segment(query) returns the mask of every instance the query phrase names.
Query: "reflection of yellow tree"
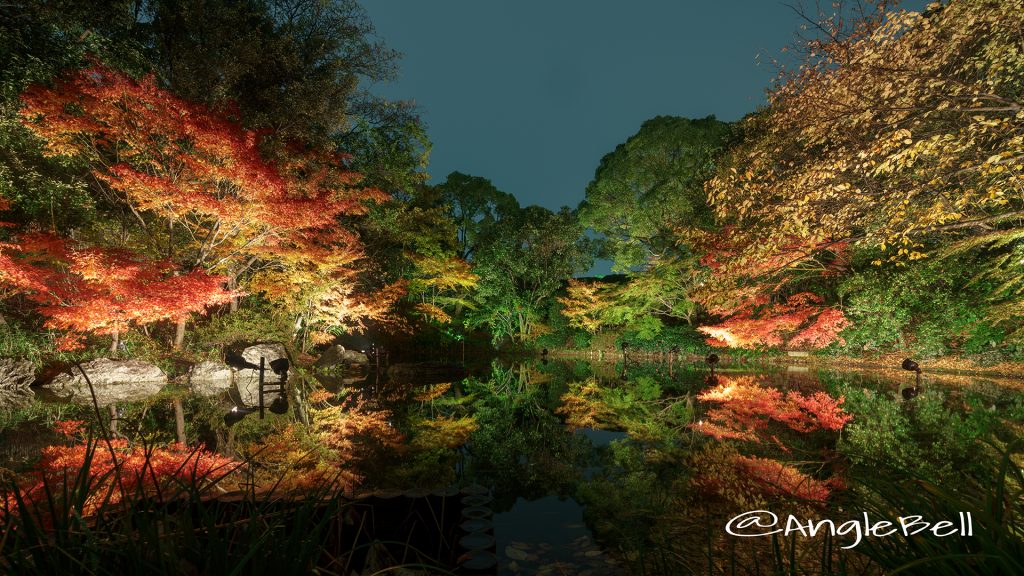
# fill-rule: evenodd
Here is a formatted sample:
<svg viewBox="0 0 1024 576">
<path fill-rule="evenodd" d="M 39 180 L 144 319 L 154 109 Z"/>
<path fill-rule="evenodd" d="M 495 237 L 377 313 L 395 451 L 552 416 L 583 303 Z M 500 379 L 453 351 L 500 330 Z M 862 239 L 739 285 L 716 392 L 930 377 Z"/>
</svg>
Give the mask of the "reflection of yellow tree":
<svg viewBox="0 0 1024 576">
<path fill-rule="evenodd" d="M 439 481 L 438 473 L 453 469 L 447 464 L 438 465 L 440 453 L 451 454 L 454 449 L 466 443 L 478 426 L 474 417 L 446 414 L 433 417 L 415 413 L 405 420 L 400 432 L 390 411 L 375 408 L 365 401 L 350 396 L 337 403 L 334 394 L 321 389 L 308 394 L 310 421 L 308 425 L 292 422 L 277 427 L 274 431 L 245 449 L 257 466 L 256 485 L 265 488 L 304 490 L 334 486 L 350 491 L 361 486 L 366 477 L 391 485 L 400 485 L 417 474 L 432 481 Z M 435 402 L 451 389 L 450 382 L 425 387 L 411 396 L 423 402 Z M 399 394 L 391 394 L 393 401 L 409 398 L 410 388 L 402 388 Z"/>
<path fill-rule="evenodd" d="M 361 470 L 363 464 L 387 452 L 401 452 L 405 447 L 405 437 L 390 423 L 391 415 L 388 411 L 371 409 L 364 401 L 349 399 L 337 405 L 325 404 L 308 410 L 312 421 L 309 427 L 293 422 L 281 427 L 248 448 L 261 470 L 256 484 L 298 489 L 334 484 L 347 490 L 355 488 L 362 481 Z M 320 399 L 325 395 L 313 393 Z"/>
<path fill-rule="evenodd" d="M 571 429 L 594 428 L 599 428 L 606 424 L 610 412 L 601 398 L 601 389 L 595 378 L 590 378 L 563 395 L 561 399 L 562 403 L 555 411 L 566 418 L 566 423 Z"/>
<path fill-rule="evenodd" d="M 410 446 L 415 449 L 422 450 L 434 450 L 440 448 L 455 449 L 467 442 L 470 436 L 478 427 L 475 418 L 470 417 L 440 417 L 419 422 Z"/>
<path fill-rule="evenodd" d="M 692 419 L 692 396 L 665 396 L 660 384 L 655 378 L 648 376 L 639 376 L 626 382 L 612 386 L 603 386 L 594 378 L 570 384 L 569 391 L 561 396 L 561 405 L 555 411 L 565 417 L 566 425 L 573 429 L 586 428 L 623 430 L 634 440 L 667 446 L 673 444 L 677 440 L 680 433 Z M 654 458 L 660 455 L 651 453 Z"/>
</svg>

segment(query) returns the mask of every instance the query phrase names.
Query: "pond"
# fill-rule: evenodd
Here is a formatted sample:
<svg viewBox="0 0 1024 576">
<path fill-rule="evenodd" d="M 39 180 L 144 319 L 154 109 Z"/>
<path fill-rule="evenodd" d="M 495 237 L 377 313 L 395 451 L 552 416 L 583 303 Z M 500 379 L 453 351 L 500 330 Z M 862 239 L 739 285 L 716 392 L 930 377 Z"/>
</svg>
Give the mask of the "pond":
<svg viewBox="0 0 1024 576">
<path fill-rule="evenodd" d="M 922 554 L 978 550 L 985 538 L 961 531 L 949 536 L 864 535 L 872 522 L 919 514 L 925 522 L 960 521 L 968 511 L 975 531 L 1017 530 L 986 508 L 986 491 L 1021 468 L 1014 455 L 1001 470 L 1002 455 L 1011 452 L 1024 416 L 1024 406 L 1014 381 L 926 374 L 919 386 L 910 372 L 830 371 L 795 367 L 710 370 L 702 363 L 601 363 L 567 360 L 509 362 L 495 361 L 451 382 L 300 373 L 289 382 L 289 410 L 283 414 L 249 415 L 229 424 L 224 417 L 240 400 L 230 394 L 199 395 L 187 390 L 165 390 L 150 399 L 101 408 L 41 399 L 4 416 L 0 430 L 1 466 L 17 472 L 30 471 L 44 446 L 77 441 L 54 430 L 69 421 L 103 421 L 102 429 L 133 442 L 159 445 L 179 439 L 247 464 L 221 487 L 229 491 L 300 490 L 329 476 L 353 500 L 375 508 L 379 525 L 386 514 L 414 515 L 391 505 L 399 494 L 419 519 L 453 502 L 456 520 L 424 521 L 400 534 L 408 542 L 427 542 L 416 550 L 435 546 L 422 532 L 438 532 L 436 564 L 447 569 L 478 563 L 485 573 L 500 574 L 877 573 Z M 784 532 L 768 535 L 764 517 L 740 530 L 736 517 L 759 509 L 798 523 L 866 521 L 868 526 Z M 1008 481 L 999 505 L 1011 510 L 1019 505 L 1019 485 Z M 385 567 L 395 551 L 359 560 Z M 380 541 L 398 537 L 382 529 L 370 539 Z M 763 528 L 763 537 L 751 537 L 750 526 Z"/>
</svg>

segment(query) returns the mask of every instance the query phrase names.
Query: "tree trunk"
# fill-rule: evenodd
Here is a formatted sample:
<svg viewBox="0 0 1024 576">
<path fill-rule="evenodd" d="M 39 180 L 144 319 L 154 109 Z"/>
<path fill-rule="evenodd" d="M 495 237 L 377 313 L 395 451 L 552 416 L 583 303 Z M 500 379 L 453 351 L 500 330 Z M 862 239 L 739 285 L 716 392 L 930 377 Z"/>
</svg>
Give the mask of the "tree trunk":
<svg viewBox="0 0 1024 576">
<path fill-rule="evenodd" d="M 231 313 L 237 312 L 239 308 L 239 299 L 237 295 L 233 295 L 230 300 L 229 309 Z M 228 278 L 227 288 L 232 291 L 237 290 L 237 278 L 233 275 Z"/>
<path fill-rule="evenodd" d="M 173 347 L 176 349 L 181 349 L 183 345 L 185 336 L 185 332 L 187 317 L 182 317 L 177 321 L 175 338 Z"/>
<path fill-rule="evenodd" d="M 176 434 L 178 443 L 186 444 L 187 442 L 183 406 L 180 398 L 173 399 L 173 406 L 175 414 Z"/>
<path fill-rule="evenodd" d="M 109 351 L 112 355 L 118 353 L 119 339 L 119 333 L 115 331 L 111 334 L 112 338 L 110 349 Z"/>
<path fill-rule="evenodd" d="M 116 404 L 110 404 L 109 407 L 110 418 L 109 425 L 109 433 L 111 438 L 117 438 L 119 435 L 118 427 L 119 423 L 119 418 Z"/>
</svg>

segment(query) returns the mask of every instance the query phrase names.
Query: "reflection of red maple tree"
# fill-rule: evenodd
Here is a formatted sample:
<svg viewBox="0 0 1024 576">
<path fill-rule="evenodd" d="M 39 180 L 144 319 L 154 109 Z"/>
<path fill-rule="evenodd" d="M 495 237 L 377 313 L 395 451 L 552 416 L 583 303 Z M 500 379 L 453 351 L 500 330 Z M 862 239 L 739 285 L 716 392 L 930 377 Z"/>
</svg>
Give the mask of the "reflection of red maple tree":
<svg viewBox="0 0 1024 576">
<path fill-rule="evenodd" d="M 717 444 L 707 447 L 694 455 L 693 465 L 698 472 L 694 479 L 694 487 L 706 495 L 724 499 L 740 509 L 752 509 L 767 504 L 767 500 L 788 500 L 800 503 L 816 505 L 826 501 L 834 488 L 843 485 L 834 479 L 821 480 L 803 472 L 794 466 L 775 459 L 740 454 L 733 446 Z"/>
<path fill-rule="evenodd" d="M 834 398 L 822 391 L 807 394 L 795 391 L 784 392 L 761 384 L 756 376 L 718 376 L 717 385 L 697 395 L 699 400 L 716 404 L 707 412 L 706 420 L 691 424 L 690 428 L 719 440 L 735 440 L 759 443 L 766 438 L 774 441 L 785 453 L 790 451 L 777 436 L 766 431 L 774 421 L 802 434 L 823 430 L 839 431 L 853 418 L 842 409 L 844 397 Z M 822 501 L 828 498 L 832 487 L 842 484 L 837 480 L 822 481 L 807 475 L 794 466 L 774 459 L 740 454 L 731 444 L 715 444 L 698 457 L 701 472 L 695 482 L 698 487 L 733 501 L 739 505 L 750 505 L 750 498 L 783 497 L 804 501 Z"/>
<path fill-rule="evenodd" d="M 815 479 L 801 472 L 794 467 L 773 459 L 737 455 L 731 460 L 733 464 L 741 474 L 753 481 L 764 494 L 771 496 L 784 496 L 793 497 L 801 500 L 818 501 L 825 501 L 830 494 L 830 489 L 825 482 Z"/>
<path fill-rule="evenodd" d="M 167 496 L 184 490 L 201 489 L 231 473 L 240 463 L 205 450 L 190 448 L 182 444 L 172 444 L 165 447 L 144 447 L 122 439 L 111 439 L 109 443 L 81 440 L 81 421 L 63 421 L 54 426 L 57 431 L 68 436 L 70 444 L 45 447 L 41 452 L 41 459 L 20 481 L 17 488 L 19 494 L 9 493 L 4 495 L 6 503 L 0 512 L 16 510 L 19 496 L 28 507 L 46 506 L 50 498 L 57 498 L 73 489 L 72 482 L 88 487 L 89 496 L 77 512 L 84 516 L 97 512 L 101 508 L 141 494 L 160 494 Z"/>
<path fill-rule="evenodd" d="M 798 432 L 811 432 L 817 430 L 841 430 L 852 417 L 842 410 L 843 397 L 834 398 L 822 391 L 809 394 L 791 391 L 784 394 L 778 389 L 760 385 L 754 376 L 728 377 L 719 375 L 719 385 L 696 396 L 700 401 L 717 403 L 716 407 L 707 412 L 707 421 L 689 425 L 690 427 L 715 438 L 760 441 L 764 431 L 772 421 L 781 423 Z"/>
</svg>

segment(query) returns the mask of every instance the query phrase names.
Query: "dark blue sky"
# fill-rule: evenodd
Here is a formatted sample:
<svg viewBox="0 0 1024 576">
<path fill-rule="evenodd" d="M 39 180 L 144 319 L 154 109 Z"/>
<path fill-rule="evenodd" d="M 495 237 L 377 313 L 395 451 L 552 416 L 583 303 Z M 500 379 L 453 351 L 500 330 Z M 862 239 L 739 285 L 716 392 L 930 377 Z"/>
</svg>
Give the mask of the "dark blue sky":
<svg viewBox="0 0 1024 576">
<path fill-rule="evenodd" d="M 770 0 L 740 1 L 502 0 L 446 0 L 440 1 L 364 0 L 363 4 L 383 41 L 403 54 L 397 82 L 376 85 L 373 91 L 394 99 L 414 100 L 419 105 L 433 144 L 429 172 L 436 183 L 454 170 L 490 178 L 499 189 L 515 194 L 523 205 L 536 204 L 555 209 L 562 205 L 577 206 L 602 156 L 637 131 L 643 120 L 659 115 L 702 117 L 712 114 L 723 120 L 734 120 L 764 104 L 764 90 L 775 71 L 768 57 L 792 40 L 800 18 L 783 4 Z"/>
<path fill-rule="evenodd" d="M 553 209 L 578 205 L 601 157 L 638 130 L 644 120 L 659 115 L 702 117 L 712 114 L 731 122 L 765 104 L 765 89 L 777 72 L 770 60 L 794 39 L 802 20 L 793 10 L 777 0 L 639 0 L 627 3 L 621 0 L 362 0 L 381 40 L 403 54 L 397 82 L 376 85 L 372 91 L 394 99 L 413 100 L 418 104 L 434 144 L 429 171 L 435 183 L 454 170 L 488 178 L 500 189 L 516 195 L 522 205 L 537 204 Z"/>
</svg>

